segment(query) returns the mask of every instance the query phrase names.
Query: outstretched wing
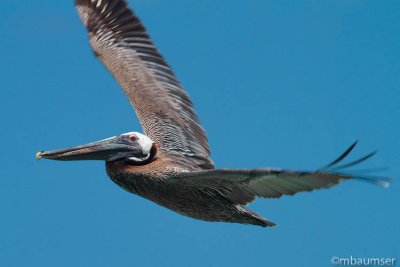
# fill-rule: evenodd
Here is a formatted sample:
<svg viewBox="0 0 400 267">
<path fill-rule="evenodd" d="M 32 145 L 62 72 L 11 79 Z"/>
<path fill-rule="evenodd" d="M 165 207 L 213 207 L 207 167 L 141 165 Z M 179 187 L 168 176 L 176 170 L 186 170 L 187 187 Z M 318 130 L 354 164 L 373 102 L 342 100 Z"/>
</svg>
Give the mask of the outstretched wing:
<svg viewBox="0 0 400 267">
<path fill-rule="evenodd" d="M 257 197 L 272 198 L 278 198 L 284 195 L 293 195 L 299 192 L 310 191 L 323 188 L 328 188 L 344 180 L 353 179 L 357 179 L 378 185 L 384 187 L 388 187 L 390 178 L 368 176 L 337 172 L 334 170 L 341 170 L 359 163 L 373 156 L 376 153 L 371 153 L 359 159 L 344 165 L 335 167 L 335 165 L 348 155 L 355 145 L 354 143 L 350 148 L 337 159 L 322 170 L 318 170 L 313 172 L 305 172 L 270 169 L 239 170 L 231 169 L 222 169 L 210 170 L 189 174 L 181 179 L 190 185 L 210 194 L 217 194 L 222 195 L 231 201 L 231 203 L 244 205 L 249 203 Z"/>
<path fill-rule="evenodd" d="M 151 138 L 157 145 L 160 153 L 166 153 L 173 157 L 185 157 L 185 162 L 189 161 L 194 169 L 202 168 L 206 169 L 213 168 L 213 164 L 209 157 L 210 154 L 206 135 L 198 120 L 189 97 L 175 77 L 172 71 L 154 45 L 140 21 L 128 7 L 124 0 L 75 0 L 76 8 L 82 21 L 89 31 L 90 43 L 95 54 L 107 68 L 120 84 L 136 112 L 145 134 Z"/>
</svg>

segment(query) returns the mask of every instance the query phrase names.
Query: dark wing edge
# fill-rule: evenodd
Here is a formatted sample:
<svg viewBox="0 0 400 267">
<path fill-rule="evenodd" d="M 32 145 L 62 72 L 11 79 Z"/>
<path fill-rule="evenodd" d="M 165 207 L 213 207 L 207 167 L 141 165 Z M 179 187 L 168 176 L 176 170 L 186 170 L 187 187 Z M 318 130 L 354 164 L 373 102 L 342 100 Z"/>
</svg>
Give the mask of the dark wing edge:
<svg viewBox="0 0 400 267">
<path fill-rule="evenodd" d="M 284 195 L 295 195 L 296 193 L 310 191 L 325 188 L 329 188 L 345 180 L 353 179 L 377 185 L 386 188 L 390 185 L 391 178 L 387 177 L 372 176 L 363 174 L 356 174 L 351 171 L 347 172 L 336 172 L 329 168 L 333 167 L 347 156 L 355 146 L 355 144 L 343 157 L 339 157 L 337 161 L 332 164 L 328 165 L 329 169 L 324 169 L 311 172 L 293 171 L 274 169 L 254 169 L 250 170 L 236 169 L 218 169 L 194 173 L 181 178 L 190 185 L 194 185 L 211 194 L 221 194 L 235 204 L 245 205 L 253 201 L 256 197 L 271 198 L 278 198 Z M 341 170 L 348 167 L 361 163 L 372 156 L 371 153 L 359 159 L 342 166 L 336 167 Z"/>
<path fill-rule="evenodd" d="M 184 157 L 192 163 L 194 169 L 208 169 L 213 168 L 213 163 L 210 158 L 210 154 L 207 137 L 196 115 L 191 101 L 172 71 L 155 46 L 140 21 L 128 7 L 125 0 L 75 0 L 76 8 L 82 21 L 89 33 L 91 46 L 95 54 L 117 80 L 134 108 L 145 133 L 154 141 L 162 152 L 178 157 Z"/>
</svg>

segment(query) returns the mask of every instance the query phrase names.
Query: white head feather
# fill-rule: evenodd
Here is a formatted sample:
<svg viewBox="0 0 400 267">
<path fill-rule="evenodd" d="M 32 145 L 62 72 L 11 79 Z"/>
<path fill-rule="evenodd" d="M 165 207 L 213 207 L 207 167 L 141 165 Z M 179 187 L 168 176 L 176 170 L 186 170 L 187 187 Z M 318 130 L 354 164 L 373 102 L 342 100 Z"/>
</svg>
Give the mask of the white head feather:
<svg viewBox="0 0 400 267">
<path fill-rule="evenodd" d="M 152 147 L 153 141 L 147 136 L 137 132 L 133 132 L 138 138 L 137 142 L 138 142 L 142 149 L 144 154 L 150 154 L 151 149 Z"/>
<path fill-rule="evenodd" d="M 136 161 L 141 160 L 139 161 L 147 160 L 150 156 L 151 149 L 153 144 L 153 141 L 147 136 L 143 134 L 136 132 L 128 132 L 121 135 L 126 135 L 131 136 L 129 135 L 134 135 L 138 138 L 136 141 L 140 146 L 142 150 L 143 154 L 147 155 L 148 156 L 144 159 L 141 159 L 133 157 L 131 157 L 132 159 Z"/>
</svg>

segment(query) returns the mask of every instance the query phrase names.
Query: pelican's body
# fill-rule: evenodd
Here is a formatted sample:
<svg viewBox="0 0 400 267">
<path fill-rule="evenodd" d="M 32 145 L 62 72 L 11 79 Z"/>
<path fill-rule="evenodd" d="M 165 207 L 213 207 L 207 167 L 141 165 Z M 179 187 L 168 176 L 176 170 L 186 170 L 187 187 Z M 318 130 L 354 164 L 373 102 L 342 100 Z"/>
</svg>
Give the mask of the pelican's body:
<svg viewBox="0 0 400 267">
<path fill-rule="evenodd" d="M 217 221 L 234 222 L 254 224 L 264 226 L 272 226 L 273 224 L 264 219 L 252 212 L 239 205 L 233 205 L 227 199 L 220 195 L 213 195 L 200 187 L 196 187 L 184 182 L 181 178 L 188 171 L 171 162 L 166 162 L 162 160 L 156 160 L 149 165 L 143 166 L 127 166 L 119 162 L 107 162 L 107 173 L 115 183 L 129 192 L 133 193 L 148 199 L 160 205 L 186 216 L 207 221 Z"/>
<path fill-rule="evenodd" d="M 338 183 L 342 180 L 356 178 L 384 186 L 388 185 L 387 180 L 364 176 L 359 177 L 335 171 L 354 165 L 370 157 L 373 153 L 343 166 L 336 166 L 355 146 L 353 145 L 335 161 L 321 170 L 310 172 L 289 171 L 274 169 L 239 170 L 231 169 L 215 169 L 211 159 L 206 135 L 199 122 L 189 98 L 165 61 L 156 48 L 139 20 L 127 6 L 125 0 L 75 0 L 76 7 L 82 21 L 88 30 L 91 44 L 95 54 L 117 80 L 134 108 L 145 133 L 132 132 L 123 134 L 92 143 L 67 149 L 39 152 L 36 157 L 60 160 L 106 160 L 107 173 L 116 184 L 128 191 L 143 197 L 186 216 L 208 221 L 232 222 L 272 227 L 273 223 L 244 207 L 258 197 L 273 198 L 321 188 L 326 188 Z"/>
</svg>

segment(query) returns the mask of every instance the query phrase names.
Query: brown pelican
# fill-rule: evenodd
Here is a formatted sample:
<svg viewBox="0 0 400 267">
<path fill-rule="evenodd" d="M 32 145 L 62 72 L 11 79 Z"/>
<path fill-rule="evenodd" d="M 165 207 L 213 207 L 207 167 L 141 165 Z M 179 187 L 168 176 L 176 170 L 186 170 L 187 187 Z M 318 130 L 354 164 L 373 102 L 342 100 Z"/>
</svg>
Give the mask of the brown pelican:
<svg viewBox="0 0 400 267">
<path fill-rule="evenodd" d="M 252 224 L 265 227 L 276 225 L 245 207 L 257 197 L 270 198 L 277 198 L 283 195 L 293 195 L 299 192 L 330 187 L 344 180 L 357 179 L 383 186 L 388 186 L 388 179 L 353 175 L 342 170 L 370 158 L 374 152 L 354 161 L 338 167 L 338 163 L 349 154 L 356 144 L 347 149 L 339 158 L 324 168 L 312 172 L 292 171 L 273 169 L 238 170 L 232 169 L 215 169 L 211 159 L 206 135 L 195 113 L 190 99 L 157 49 L 139 20 L 129 8 L 124 0 L 76 0 L 75 5 L 81 19 L 88 31 L 91 45 L 94 53 L 118 81 L 133 107 L 145 133 L 130 132 L 92 143 L 71 148 L 38 152 L 36 157 L 57 160 L 105 160 L 108 176 L 122 188 L 181 214 L 201 220 Z"/>
</svg>

